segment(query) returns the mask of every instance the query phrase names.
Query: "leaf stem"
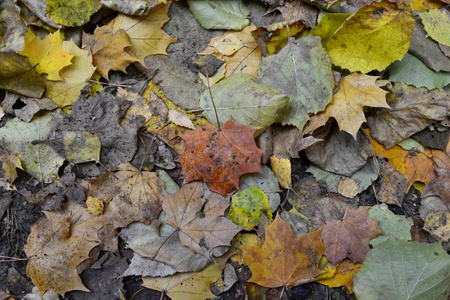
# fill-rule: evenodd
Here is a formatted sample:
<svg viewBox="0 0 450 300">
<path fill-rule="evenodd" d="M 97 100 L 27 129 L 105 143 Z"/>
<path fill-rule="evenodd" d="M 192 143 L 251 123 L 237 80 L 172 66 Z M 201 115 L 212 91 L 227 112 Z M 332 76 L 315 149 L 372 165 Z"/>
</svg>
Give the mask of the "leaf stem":
<svg viewBox="0 0 450 300">
<path fill-rule="evenodd" d="M 217 112 L 217 111 L 213 97 L 211 90 L 209 79 L 209 75 L 208 71 L 205 71 L 206 78 L 207 80 L 208 88 L 210 95 L 212 103 L 214 108 L 214 112 L 216 117 L 218 130 L 220 131 L 221 129 L 219 119 Z"/>
</svg>

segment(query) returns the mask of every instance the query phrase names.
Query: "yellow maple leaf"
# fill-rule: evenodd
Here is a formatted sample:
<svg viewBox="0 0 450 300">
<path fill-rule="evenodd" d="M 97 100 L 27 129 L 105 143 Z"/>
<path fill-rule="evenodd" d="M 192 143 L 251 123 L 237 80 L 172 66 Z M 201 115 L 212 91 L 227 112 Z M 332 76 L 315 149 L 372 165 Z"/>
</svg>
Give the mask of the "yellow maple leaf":
<svg viewBox="0 0 450 300">
<path fill-rule="evenodd" d="M 256 41 L 250 33 L 255 30 L 256 26 L 252 24 L 252 25 L 246 27 L 239 32 L 230 31 L 218 37 L 212 38 L 207 48 L 198 54 L 203 55 L 214 54 L 224 61 L 226 65 L 226 72 L 225 77 L 228 77 L 234 74 L 242 73 L 249 74 L 256 78 L 261 59 L 261 51 Z M 242 47 L 230 55 L 225 55 L 221 48 L 223 44 L 223 41 L 229 39 L 230 35 L 233 36 L 233 40 L 239 40 Z"/>
<path fill-rule="evenodd" d="M 97 72 L 105 78 L 108 79 L 108 71 L 113 70 L 122 71 L 126 73 L 126 67 L 133 62 L 143 62 L 131 53 L 128 52 L 131 45 L 130 39 L 127 33 L 122 29 L 113 29 L 114 21 L 111 21 L 108 25 L 101 27 L 97 27 L 92 38 L 93 40 L 90 44 L 94 64 L 97 68 Z"/>
<path fill-rule="evenodd" d="M 355 138 L 358 131 L 362 123 L 366 121 L 363 110 L 364 106 L 375 107 L 383 107 L 390 108 L 386 101 L 386 96 L 387 92 L 378 87 L 375 83 L 378 77 L 354 73 L 344 77 L 339 84 L 338 91 L 334 94 L 332 102 L 326 107 L 325 111 L 316 115 L 311 117 L 310 122 L 304 129 L 305 132 L 311 132 L 324 125 L 330 117 L 335 118 L 338 124 L 340 129 L 349 133 Z"/>
<path fill-rule="evenodd" d="M 73 41 L 64 41 L 62 44 L 62 48 L 74 55 L 73 64 L 65 68 L 61 72 L 61 76 L 63 80 L 58 82 L 54 81 L 45 81 L 46 88 L 45 97 L 50 99 L 61 107 L 72 105 L 77 100 L 81 90 L 86 84 L 91 77 L 95 70 L 95 68 L 92 64 L 92 57 L 89 51 L 78 48 Z"/>
<path fill-rule="evenodd" d="M 410 44 L 412 32 L 415 25 L 415 19 L 410 11 L 403 10 L 399 10 L 396 4 L 386 2 L 374 2 L 369 5 L 360 8 L 356 13 L 349 17 L 335 33 L 330 38 L 325 46 L 334 64 L 347 69 L 352 72 L 359 71 L 365 73 L 375 70 L 383 70 L 394 61 L 402 59 L 408 50 Z"/>
<path fill-rule="evenodd" d="M 167 12 L 171 3 L 169 3 L 152 10 L 148 15 L 142 16 L 130 16 L 123 14 L 119 14 L 112 22 L 112 27 L 115 31 L 122 29 L 128 34 L 131 44 L 129 51 L 131 54 L 139 59 L 144 59 L 147 55 L 162 54 L 167 54 L 166 49 L 168 45 L 178 41 L 165 33 L 161 28 L 169 19 Z"/>
<path fill-rule="evenodd" d="M 47 80 L 61 81 L 62 79 L 59 73 L 63 68 L 72 64 L 71 59 L 72 61 L 73 56 L 70 52 L 63 49 L 62 44 L 63 40 L 61 39 L 59 30 L 53 33 L 51 33 L 43 40 L 40 39 L 32 33 L 31 29 L 29 29 L 25 37 L 25 45 L 23 50 L 18 53 L 28 57 L 32 66 L 36 66 L 36 71 L 41 74 L 47 74 Z"/>
</svg>

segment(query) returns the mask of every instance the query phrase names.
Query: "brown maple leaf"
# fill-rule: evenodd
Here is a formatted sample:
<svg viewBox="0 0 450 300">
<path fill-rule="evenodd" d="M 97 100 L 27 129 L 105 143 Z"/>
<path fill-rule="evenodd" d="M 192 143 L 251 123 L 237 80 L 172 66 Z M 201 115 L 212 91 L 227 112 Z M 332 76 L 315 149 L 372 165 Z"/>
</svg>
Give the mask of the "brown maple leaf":
<svg viewBox="0 0 450 300">
<path fill-rule="evenodd" d="M 346 258 L 352 259 L 352 263 L 363 262 L 367 253 L 369 250 L 369 241 L 379 235 L 383 234 L 383 232 L 379 226 L 377 220 L 368 217 L 367 211 L 370 207 L 366 206 L 362 206 L 356 209 L 347 209 L 342 220 L 338 220 L 327 222 L 322 231 L 322 239 L 327 248 L 324 253 L 327 257 L 329 261 L 335 265 Z"/>
<path fill-rule="evenodd" d="M 285 286 L 289 287 L 316 280 L 314 278 L 325 271 L 319 269 L 319 260 L 322 255 L 325 248 L 320 237 L 320 229 L 297 238 L 294 234 L 289 224 L 278 215 L 274 221 L 265 229 L 265 241 L 262 247 L 258 245 L 254 246 L 244 247 L 244 261 L 250 268 L 252 272 L 252 277 L 248 282 L 253 282 L 259 285 L 271 288 Z"/>
<path fill-rule="evenodd" d="M 182 164 L 182 172 L 185 182 L 204 180 L 211 190 L 224 195 L 236 189 L 239 189 L 239 177 L 247 173 L 262 172 L 260 162 L 263 151 L 258 148 L 254 140 L 254 132 L 258 129 L 241 124 L 235 123 L 231 118 L 219 129 L 209 124 L 204 128 L 196 130 L 182 136 L 186 143 L 186 151 L 176 160 Z"/>
<path fill-rule="evenodd" d="M 241 229 L 225 217 L 224 213 L 230 204 L 229 198 L 222 197 L 220 194 L 213 193 L 209 196 L 206 205 L 203 196 L 203 184 L 200 182 L 195 182 L 184 185 L 176 194 L 165 194 L 162 206 L 165 214 L 165 221 L 169 224 L 177 229 L 182 244 L 188 246 L 193 252 L 202 254 L 209 258 L 212 250 L 219 246 L 229 246 L 232 239 Z"/>
<path fill-rule="evenodd" d="M 61 214 L 51 213 L 47 216 L 40 219 L 32 226 L 28 241 L 24 248 L 26 254 L 29 259 L 26 274 L 31 278 L 33 283 L 37 286 L 41 295 L 48 290 L 52 290 L 63 295 L 68 291 L 74 290 L 89 291 L 83 284 L 77 272 L 77 268 L 80 263 L 89 258 L 89 252 L 99 243 L 95 241 L 89 241 L 81 236 L 75 236 L 72 231 L 72 226 L 75 226 L 76 219 L 66 214 Z"/>
</svg>

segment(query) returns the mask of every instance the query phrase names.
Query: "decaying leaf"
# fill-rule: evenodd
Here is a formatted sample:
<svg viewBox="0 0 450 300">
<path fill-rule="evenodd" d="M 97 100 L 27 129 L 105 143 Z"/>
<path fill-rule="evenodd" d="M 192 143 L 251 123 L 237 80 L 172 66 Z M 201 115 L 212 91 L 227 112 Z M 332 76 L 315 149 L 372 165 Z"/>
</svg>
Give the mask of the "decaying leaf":
<svg viewBox="0 0 450 300">
<path fill-rule="evenodd" d="M 448 29 L 450 25 L 450 15 L 447 10 L 443 9 L 432 9 L 427 12 L 424 12 L 419 15 L 421 19 L 425 29 L 430 37 L 443 45 L 450 46 L 450 38 L 449 34 Z"/>
<path fill-rule="evenodd" d="M 209 196 L 207 202 L 203 197 L 203 184 L 199 182 L 194 182 L 184 185 L 176 194 L 165 194 L 162 207 L 165 213 L 165 221 L 177 229 L 182 244 L 188 246 L 193 252 L 202 254 L 209 258 L 212 250 L 219 246 L 228 246 L 233 237 L 242 229 L 225 217 L 224 213 L 230 204 L 229 199 L 213 193 Z"/>
<path fill-rule="evenodd" d="M 138 221 L 143 222 L 148 224 L 151 220 L 156 219 L 161 211 L 161 196 L 163 184 L 155 172 L 145 172 L 141 171 L 129 164 L 120 164 L 117 172 L 99 176 L 96 180 L 92 182 L 89 191 L 89 196 L 99 198 L 108 204 L 105 214 L 109 220 L 110 224 L 113 224 L 116 228 L 120 227 L 124 227 L 133 222 Z"/>
<path fill-rule="evenodd" d="M 71 224 L 73 220 L 71 216 L 51 218 L 42 217 L 37 223 L 32 226 L 28 241 L 24 248 L 28 258 L 30 259 L 27 266 L 27 274 L 38 288 L 41 295 L 48 290 L 52 290 L 58 293 L 63 294 L 71 290 L 89 291 L 83 284 L 77 272 L 77 266 L 83 261 L 89 258 L 89 251 L 99 243 L 86 240 L 83 236 L 75 236 L 71 234 Z"/>
<path fill-rule="evenodd" d="M 383 232 L 378 225 L 378 221 L 368 217 L 367 212 L 370 207 L 362 206 L 356 209 L 347 209 L 345 214 L 342 220 L 327 222 L 322 231 L 322 236 L 324 243 L 327 247 L 324 254 L 327 256 L 328 260 L 334 264 L 336 264 L 346 258 L 350 258 L 354 263 L 363 262 L 367 252 L 369 251 L 369 241 L 373 238 L 383 233 Z"/>
<path fill-rule="evenodd" d="M 320 275 L 323 271 L 319 269 L 319 260 L 322 255 L 325 248 L 321 241 L 320 234 L 321 230 L 315 231 L 298 238 L 295 237 L 289 224 L 281 219 L 278 214 L 273 223 L 266 227 L 265 236 L 265 241 L 263 246 L 256 245 L 256 246 L 243 247 L 244 255 L 244 261 L 250 268 L 252 272 L 252 277 L 248 282 L 253 282 L 262 286 L 274 288 L 284 286 L 289 287 L 308 282 L 314 281 L 316 276 Z M 284 258 L 280 260 L 280 255 Z"/>
<path fill-rule="evenodd" d="M 245 227 L 248 229 L 252 229 L 259 224 L 262 215 L 265 214 L 270 221 L 272 221 L 272 214 L 270 205 L 268 200 L 268 196 L 261 189 L 254 187 L 250 187 L 240 191 L 233 195 L 230 210 L 228 214 L 228 218 L 233 221 L 236 225 Z"/>
<path fill-rule="evenodd" d="M 332 288 L 333 287 L 347 286 L 349 293 L 353 293 L 353 279 L 360 269 L 361 265 L 360 263 L 353 263 L 350 259 L 346 259 L 336 265 L 336 273 L 331 278 L 320 280 L 318 282 Z"/>
<path fill-rule="evenodd" d="M 256 129 L 248 126 L 236 123 L 231 118 L 219 129 L 207 123 L 204 129 L 197 129 L 182 136 L 186 143 L 186 151 L 176 160 L 182 164 L 182 172 L 185 181 L 189 182 L 197 180 L 204 180 L 210 189 L 223 195 L 239 188 L 239 177 L 245 173 L 261 172 L 260 162 L 262 151 L 256 147 L 253 136 Z"/>
<path fill-rule="evenodd" d="M 99 0 L 45 0 L 46 4 L 47 4 L 46 11 L 48 13 L 48 17 L 55 23 L 70 27 L 80 26 L 88 22 L 93 14 L 98 11 L 101 7 Z"/>
<path fill-rule="evenodd" d="M 405 139 L 418 132 L 435 122 L 446 120 L 450 115 L 450 95 L 443 90 L 435 90 L 429 91 L 425 88 L 415 88 L 402 83 L 397 83 L 390 87 L 391 93 L 387 96 L 389 107 L 388 109 L 380 109 L 376 115 L 368 117 L 368 123 L 371 133 L 374 138 L 388 149 Z"/>
</svg>

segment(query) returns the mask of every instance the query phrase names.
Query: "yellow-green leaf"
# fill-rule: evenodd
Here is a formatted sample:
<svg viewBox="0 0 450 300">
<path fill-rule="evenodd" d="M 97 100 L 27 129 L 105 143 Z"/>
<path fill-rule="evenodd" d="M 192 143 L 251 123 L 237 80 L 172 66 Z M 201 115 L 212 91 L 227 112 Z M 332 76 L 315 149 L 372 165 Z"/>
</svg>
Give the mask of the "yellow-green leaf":
<svg viewBox="0 0 450 300">
<path fill-rule="evenodd" d="M 272 217 L 271 208 L 268 200 L 268 196 L 265 194 L 263 190 L 256 187 L 250 187 L 240 191 L 235 194 L 232 199 L 230 210 L 228 217 L 231 220 L 238 226 L 244 226 L 248 229 L 253 229 L 257 224 L 258 226 L 262 214 L 265 214 L 272 221 Z"/>
<path fill-rule="evenodd" d="M 375 70 L 383 70 L 393 62 L 402 59 L 408 50 L 410 45 L 412 32 L 415 25 L 415 20 L 410 11 L 403 10 L 399 10 L 395 4 L 387 2 L 374 2 L 369 5 L 363 7 L 345 21 L 342 25 L 330 38 L 325 47 L 329 54 L 334 64 L 347 69 L 352 72 L 359 71 L 365 73 Z"/>
</svg>

